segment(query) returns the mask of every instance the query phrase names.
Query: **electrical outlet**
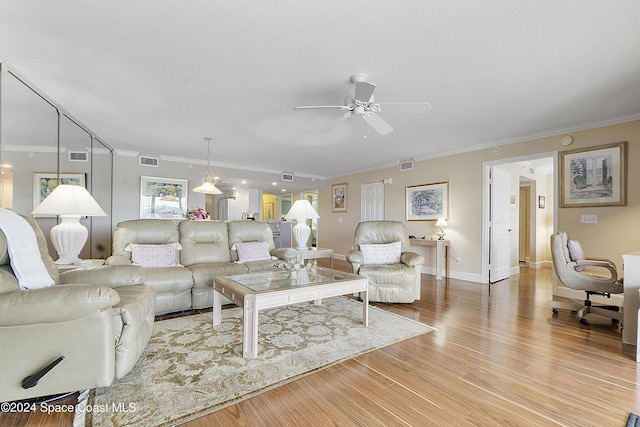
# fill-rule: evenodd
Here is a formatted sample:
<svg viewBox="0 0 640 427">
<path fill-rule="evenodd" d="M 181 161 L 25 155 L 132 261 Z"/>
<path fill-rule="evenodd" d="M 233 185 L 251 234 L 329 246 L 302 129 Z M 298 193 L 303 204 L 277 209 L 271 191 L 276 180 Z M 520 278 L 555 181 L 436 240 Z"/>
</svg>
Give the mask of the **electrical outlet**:
<svg viewBox="0 0 640 427">
<path fill-rule="evenodd" d="M 455 260 L 456 263 L 461 264 L 462 262 L 462 261 L 461 257 L 456 257 Z"/>
<path fill-rule="evenodd" d="M 343 222 L 343 218 L 341 217 L 340 216 L 337 220 L 338 223 L 342 223 Z"/>
</svg>

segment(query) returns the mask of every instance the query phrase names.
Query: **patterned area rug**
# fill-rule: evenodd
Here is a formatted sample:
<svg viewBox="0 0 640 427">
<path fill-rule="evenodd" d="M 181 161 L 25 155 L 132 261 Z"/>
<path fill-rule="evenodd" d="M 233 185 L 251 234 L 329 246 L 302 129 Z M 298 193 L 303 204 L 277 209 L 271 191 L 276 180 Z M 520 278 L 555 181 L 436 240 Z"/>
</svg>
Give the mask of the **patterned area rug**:
<svg viewBox="0 0 640 427">
<path fill-rule="evenodd" d="M 132 371 L 109 387 L 93 390 L 89 394 L 84 413 L 86 426 L 164 426 L 177 424 L 210 413 L 349 358 L 414 336 L 432 331 L 431 327 L 374 307 L 369 307 L 369 327 L 362 325 L 362 306 L 360 302 L 342 297 L 324 299 L 321 305 L 305 303 L 261 311 L 259 319 L 259 350 L 257 359 L 242 358 L 242 309 L 236 308 L 223 310 L 222 324 L 213 327 L 211 314 L 201 314 L 156 322 L 149 345 Z"/>
</svg>

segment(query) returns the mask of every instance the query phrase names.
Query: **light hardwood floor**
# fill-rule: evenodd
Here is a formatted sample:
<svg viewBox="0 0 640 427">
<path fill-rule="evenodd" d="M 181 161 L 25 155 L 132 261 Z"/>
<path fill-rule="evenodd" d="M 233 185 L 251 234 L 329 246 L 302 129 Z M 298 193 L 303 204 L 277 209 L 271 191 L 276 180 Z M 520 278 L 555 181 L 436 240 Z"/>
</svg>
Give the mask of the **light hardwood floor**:
<svg viewBox="0 0 640 427">
<path fill-rule="evenodd" d="M 580 325 L 575 315 L 562 311 L 555 318 L 546 303 L 551 296 L 551 269 L 522 269 L 520 274 L 490 286 L 450 279 L 437 283 L 433 276 L 423 275 L 422 299 L 412 304 L 375 304 L 380 307 L 438 328 L 435 332 L 419 336 L 349 360 L 186 424 L 190 427 L 211 426 L 408 426 L 555 426 L 624 426 L 630 412 L 640 412 L 640 392 L 637 366 L 633 356 L 623 351 L 620 328 L 603 319 L 592 319 L 589 326 Z M 5 413 L 0 419 L 0 426 L 69 426 L 71 417 L 43 416 L 36 414 L 25 417 L 7 417 Z M 349 270 L 347 263 L 336 261 L 336 269 Z"/>
</svg>

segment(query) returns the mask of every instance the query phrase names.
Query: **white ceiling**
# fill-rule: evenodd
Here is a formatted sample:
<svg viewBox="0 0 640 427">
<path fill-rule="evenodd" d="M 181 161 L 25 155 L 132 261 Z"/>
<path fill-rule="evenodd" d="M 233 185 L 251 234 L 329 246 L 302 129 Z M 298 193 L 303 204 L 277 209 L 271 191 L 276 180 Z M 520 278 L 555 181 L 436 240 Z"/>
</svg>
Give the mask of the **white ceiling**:
<svg viewBox="0 0 640 427">
<path fill-rule="evenodd" d="M 636 0 L 461 1 L 389 0 L 312 1 L 188 0 L 0 0 L 0 58 L 58 102 L 116 149 L 139 151 L 145 154 L 202 159 L 206 152 L 205 136 L 213 137 L 213 166 L 292 172 L 300 176 L 327 178 L 389 165 L 411 158 L 420 159 L 640 118 L 640 3 Z M 349 76 L 365 72 L 376 86 L 375 101 L 429 101 L 433 108 L 429 115 L 403 114 L 400 107 L 385 107 L 380 114 L 396 131 L 383 137 L 368 129 L 368 139 L 363 139 L 363 121 L 354 117 L 327 134 L 316 131 L 341 115 L 332 109 L 293 111 L 297 105 L 340 104 L 353 89 Z"/>
</svg>

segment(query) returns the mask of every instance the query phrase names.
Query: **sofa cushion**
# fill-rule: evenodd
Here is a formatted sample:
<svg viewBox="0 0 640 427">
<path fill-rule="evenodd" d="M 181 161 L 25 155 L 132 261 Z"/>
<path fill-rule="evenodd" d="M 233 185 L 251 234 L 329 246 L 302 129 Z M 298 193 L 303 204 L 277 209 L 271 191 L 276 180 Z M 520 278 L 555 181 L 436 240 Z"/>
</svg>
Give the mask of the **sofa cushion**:
<svg viewBox="0 0 640 427">
<path fill-rule="evenodd" d="M 215 263 L 220 262 L 231 262 L 228 237 L 227 224 L 222 221 L 183 221 L 179 224 L 180 242 L 182 246 L 181 256 L 182 264 L 186 266 L 211 262 Z"/>
<path fill-rule="evenodd" d="M 137 244 L 131 243 L 124 249 L 131 252 L 131 260 L 133 264 L 149 268 L 166 267 L 179 266 L 177 252 L 182 249 L 179 243 L 157 244 Z"/>
<path fill-rule="evenodd" d="M 360 244 L 360 251 L 362 252 L 364 260 L 364 264 L 373 264 L 377 265 L 390 264 L 396 264 L 400 263 L 401 253 L 401 242 L 397 242 L 382 244 Z"/>
<path fill-rule="evenodd" d="M 250 261 L 261 261 L 270 260 L 271 256 L 269 252 L 269 246 L 267 242 L 238 242 L 233 245 L 231 249 L 236 249 L 238 256 L 238 262 L 242 263 Z"/>
</svg>

